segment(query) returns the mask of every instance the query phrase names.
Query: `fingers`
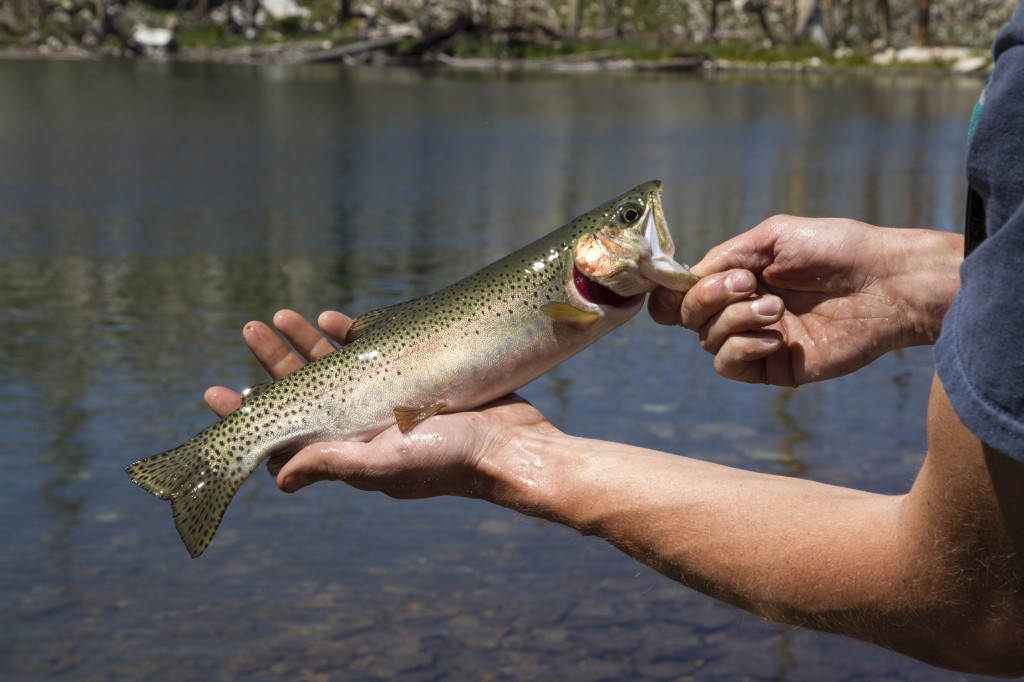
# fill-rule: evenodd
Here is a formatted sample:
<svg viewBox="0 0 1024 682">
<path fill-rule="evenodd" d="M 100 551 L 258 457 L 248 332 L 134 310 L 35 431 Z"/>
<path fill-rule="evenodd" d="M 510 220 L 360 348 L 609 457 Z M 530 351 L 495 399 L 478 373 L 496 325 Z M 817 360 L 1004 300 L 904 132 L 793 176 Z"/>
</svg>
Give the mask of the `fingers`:
<svg viewBox="0 0 1024 682">
<path fill-rule="evenodd" d="M 280 490 L 287 493 L 293 493 L 315 482 L 327 480 L 339 480 L 343 477 L 340 470 L 347 459 L 344 450 L 348 448 L 357 448 L 364 444 L 348 443 L 315 443 L 303 449 L 289 460 L 277 474 L 276 481 Z"/>
<path fill-rule="evenodd" d="M 241 403 L 241 395 L 233 390 L 219 386 L 215 386 L 206 390 L 204 396 L 204 400 L 211 410 L 221 418 L 225 417 L 239 407 Z"/>
<path fill-rule="evenodd" d="M 685 295 L 659 287 L 652 292 L 648 306 L 650 314 L 655 321 L 662 324 L 680 324 L 694 331 L 700 330 L 710 319 L 719 314 L 729 305 L 749 298 L 756 293 L 757 282 L 753 274 L 747 270 L 737 269 L 705 276 L 690 289 Z"/>
<path fill-rule="evenodd" d="M 327 312 L 320 316 L 327 326 L 326 336 L 299 314 L 290 310 L 281 310 L 274 317 L 274 326 L 295 350 L 290 349 L 266 324 L 257 321 L 248 323 L 242 331 L 245 341 L 260 363 L 274 379 L 278 379 L 298 369 L 308 361 L 315 360 L 335 350 L 329 338 L 343 339 L 351 320 L 340 313 Z"/>
<path fill-rule="evenodd" d="M 772 328 L 784 315 L 784 305 L 780 298 L 770 294 L 756 295 L 756 281 L 750 271 L 734 270 L 712 278 L 700 289 L 685 298 L 679 312 L 684 326 L 699 331 L 701 346 L 715 356 L 714 364 L 717 372 L 725 378 L 751 383 L 763 383 L 771 379 L 768 375 L 769 359 L 779 351 L 783 344 L 783 333 L 777 328 Z"/>
<path fill-rule="evenodd" d="M 728 305 L 698 329 L 702 347 L 712 353 L 719 353 L 723 347 L 732 337 L 766 329 L 780 320 L 785 310 L 781 300 L 775 295 L 766 295 L 761 297 L 739 301 Z"/>
<path fill-rule="evenodd" d="M 699 333 L 702 347 L 715 356 L 714 364 L 717 372 L 725 378 L 752 383 L 761 383 L 778 380 L 769 376 L 769 368 L 780 362 L 774 356 L 783 346 L 783 333 L 777 325 L 785 313 L 781 298 L 771 294 L 759 294 L 757 280 L 749 270 L 735 269 L 705 276 L 684 295 L 659 288 L 654 291 L 649 302 L 649 310 L 653 319 L 661 324 L 680 324 Z"/>
<path fill-rule="evenodd" d="M 282 310 L 274 315 L 274 325 L 285 337 L 301 357 L 307 361 L 311 361 L 324 356 L 336 349 L 329 339 L 325 336 L 307 320 L 296 312 L 289 310 Z M 305 363 L 299 361 L 299 366 Z"/>
<path fill-rule="evenodd" d="M 243 337 L 252 352 L 271 377 L 276 380 L 300 368 L 304 363 L 301 357 L 292 352 L 280 337 L 264 323 L 256 321 L 246 324 L 243 330 Z"/>
<path fill-rule="evenodd" d="M 317 323 L 320 329 L 324 334 L 333 339 L 339 344 L 343 344 L 347 333 L 353 322 L 353 319 L 339 312 L 333 311 L 326 311 L 320 314 Z"/>
<path fill-rule="evenodd" d="M 414 441 L 405 437 L 393 427 L 369 442 L 356 442 L 346 441 L 314 443 L 304 448 L 290 458 L 276 475 L 277 486 L 284 492 L 292 493 L 314 483 L 322 481 L 342 481 L 361 490 L 376 491 L 400 498 L 428 497 L 449 492 L 425 475 L 421 454 Z M 439 481 L 447 476 L 439 465 L 433 479 Z M 435 484 L 440 489 L 424 493 L 421 488 L 430 489 Z"/>
<path fill-rule="evenodd" d="M 778 379 L 769 378 L 769 359 L 776 360 L 782 356 L 775 356 L 783 345 L 782 334 L 776 330 L 762 330 L 733 335 L 727 338 L 715 355 L 714 366 L 717 372 L 725 378 L 750 383 L 780 383 Z"/>
<path fill-rule="evenodd" d="M 276 380 L 300 368 L 305 362 L 317 359 L 335 350 L 330 338 L 342 343 L 352 320 L 348 316 L 332 311 L 323 312 L 318 320 L 322 333 L 300 315 L 290 310 L 281 310 L 274 316 L 274 325 L 293 347 L 294 351 L 266 324 L 256 321 L 246 324 L 243 330 L 243 338 L 250 349 L 272 378 Z M 241 403 L 241 394 L 225 387 L 213 386 L 204 393 L 204 400 L 213 412 L 223 418 L 239 407 Z"/>
<path fill-rule="evenodd" d="M 680 310 L 684 297 L 684 293 L 667 289 L 659 286 L 653 290 L 648 300 L 648 311 L 653 320 L 659 324 L 666 325 L 681 325 Z"/>
<path fill-rule="evenodd" d="M 750 298 L 756 291 L 757 282 L 753 274 L 746 270 L 732 270 L 705 277 L 692 287 L 683 300 L 680 309 L 680 317 L 682 325 L 694 331 L 700 330 L 714 317 L 719 315 L 730 305 Z"/>
<path fill-rule="evenodd" d="M 483 452 L 492 463 L 506 447 L 518 454 L 523 434 L 554 436 L 559 433 L 532 405 L 516 394 L 510 394 L 477 410 L 434 416 L 405 435 L 394 425 L 366 442 L 321 442 L 308 445 L 296 453 L 275 472 L 277 485 L 282 491 L 290 493 L 319 481 L 342 481 L 358 489 L 381 492 L 392 497 L 405 499 L 452 495 L 475 497 L 486 496 L 493 490 L 493 477 L 480 475 Z"/>
</svg>

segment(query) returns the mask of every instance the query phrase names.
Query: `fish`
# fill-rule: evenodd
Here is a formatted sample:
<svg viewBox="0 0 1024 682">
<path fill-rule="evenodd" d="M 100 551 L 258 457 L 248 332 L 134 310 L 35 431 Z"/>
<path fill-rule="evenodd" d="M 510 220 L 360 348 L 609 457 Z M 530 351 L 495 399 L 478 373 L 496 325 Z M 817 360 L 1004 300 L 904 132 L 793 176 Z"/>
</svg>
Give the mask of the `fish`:
<svg viewBox="0 0 1024 682">
<path fill-rule="evenodd" d="M 665 221 L 661 200 L 662 183 L 655 179 L 629 190 L 477 272 L 431 294 L 357 316 L 340 348 L 276 381 L 246 389 L 239 408 L 179 446 L 130 464 L 125 471 L 133 482 L 160 499 L 171 501 L 173 521 L 190 555 L 197 558 L 208 548 L 235 493 L 263 461 L 273 474 L 302 447 L 318 441 L 367 441 L 396 423 L 405 434 L 433 415 L 471 410 L 517 390 L 633 317 L 642 306 L 647 292 L 658 286 L 686 292 L 699 279 L 674 258 L 675 245 Z"/>
</svg>

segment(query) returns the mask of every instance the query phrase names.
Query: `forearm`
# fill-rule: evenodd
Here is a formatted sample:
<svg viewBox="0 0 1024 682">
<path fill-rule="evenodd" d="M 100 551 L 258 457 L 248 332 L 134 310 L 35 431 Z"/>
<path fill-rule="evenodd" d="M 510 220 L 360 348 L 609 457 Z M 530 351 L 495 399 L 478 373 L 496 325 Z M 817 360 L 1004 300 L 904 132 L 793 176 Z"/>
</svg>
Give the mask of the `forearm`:
<svg viewBox="0 0 1024 682">
<path fill-rule="evenodd" d="M 678 582 L 769 619 L 864 639 L 938 665 L 977 670 L 982 664 L 971 658 L 983 649 L 973 634 L 1005 630 L 1005 620 L 992 621 L 982 605 L 1004 600 L 980 589 L 969 565 L 977 566 L 976 559 L 947 549 L 959 545 L 932 515 L 945 511 L 919 492 L 898 496 L 877 495 L 803 480 L 737 470 L 689 458 L 622 445 L 571 437 L 556 432 L 519 437 L 505 454 L 483 462 L 492 483 L 486 498 L 529 515 L 542 517 L 600 537 Z"/>
<path fill-rule="evenodd" d="M 693 459 L 628 446 L 558 435 L 522 442 L 520 464 L 499 471 L 495 495 L 497 503 L 568 525 L 586 534 L 597 535 L 677 581 L 774 620 L 832 628 L 822 621 L 830 612 L 843 611 L 881 596 L 878 585 L 891 580 L 889 563 L 879 559 L 894 555 L 901 498 L 869 494 L 802 480 L 743 471 Z"/>
</svg>

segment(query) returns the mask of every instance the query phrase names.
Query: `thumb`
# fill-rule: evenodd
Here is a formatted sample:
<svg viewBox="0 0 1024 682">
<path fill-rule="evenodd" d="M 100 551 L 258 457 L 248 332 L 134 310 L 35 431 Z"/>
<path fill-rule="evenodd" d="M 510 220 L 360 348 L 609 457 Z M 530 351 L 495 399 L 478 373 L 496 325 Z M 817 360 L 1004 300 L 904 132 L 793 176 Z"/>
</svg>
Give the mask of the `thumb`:
<svg viewBox="0 0 1024 682">
<path fill-rule="evenodd" d="M 776 219 L 769 219 L 753 228 L 711 248 L 698 263 L 689 268 L 692 273 L 701 277 L 732 269 L 744 269 L 759 275 L 773 261 L 777 241 L 780 233 Z"/>
<path fill-rule="evenodd" d="M 284 492 L 292 493 L 316 482 L 327 480 L 335 481 L 344 479 L 353 462 L 357 461 L 351 451 L 365 444 L 350 442 L 334 442 L 332 443 L 314 443 L 304 448 L 290 458 L 278 472 L 276 478 L 277 487 Z"/>
</svg>

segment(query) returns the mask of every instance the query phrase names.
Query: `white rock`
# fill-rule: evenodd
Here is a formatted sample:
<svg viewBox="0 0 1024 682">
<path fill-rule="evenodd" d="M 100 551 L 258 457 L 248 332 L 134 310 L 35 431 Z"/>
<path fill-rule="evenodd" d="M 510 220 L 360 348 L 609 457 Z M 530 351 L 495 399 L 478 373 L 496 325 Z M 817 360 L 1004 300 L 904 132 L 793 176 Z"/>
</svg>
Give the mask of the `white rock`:
<svg viewBox="0 0 1024 682">
<path fill-rule="evenodd" d="M 169 48 L 173 42 L 174 38 L 174 32 L 166 28 L 158 28 L 142 25 L 138 25 L 133 29 L 132 36 L 133 40 L 146 50 L 165 50 Z"/>
<path fill-rule="evenodd" d="M 953 63 L 951 69 L 954 73 L 963 74 L 971 74 L 984 71 L 989 66 L 989 59 L 984 56 L 972 56 L 959 59 Z"/>
<path fill-rule="evenodd" d="M 296 18 L 300 19 L 308 17 L 311 14 L 309 9 L 298 5 L 294 0 L 261 0 L 261 4 L 263 8 L 274 20 L 279 21 Z"/>
</svg>

